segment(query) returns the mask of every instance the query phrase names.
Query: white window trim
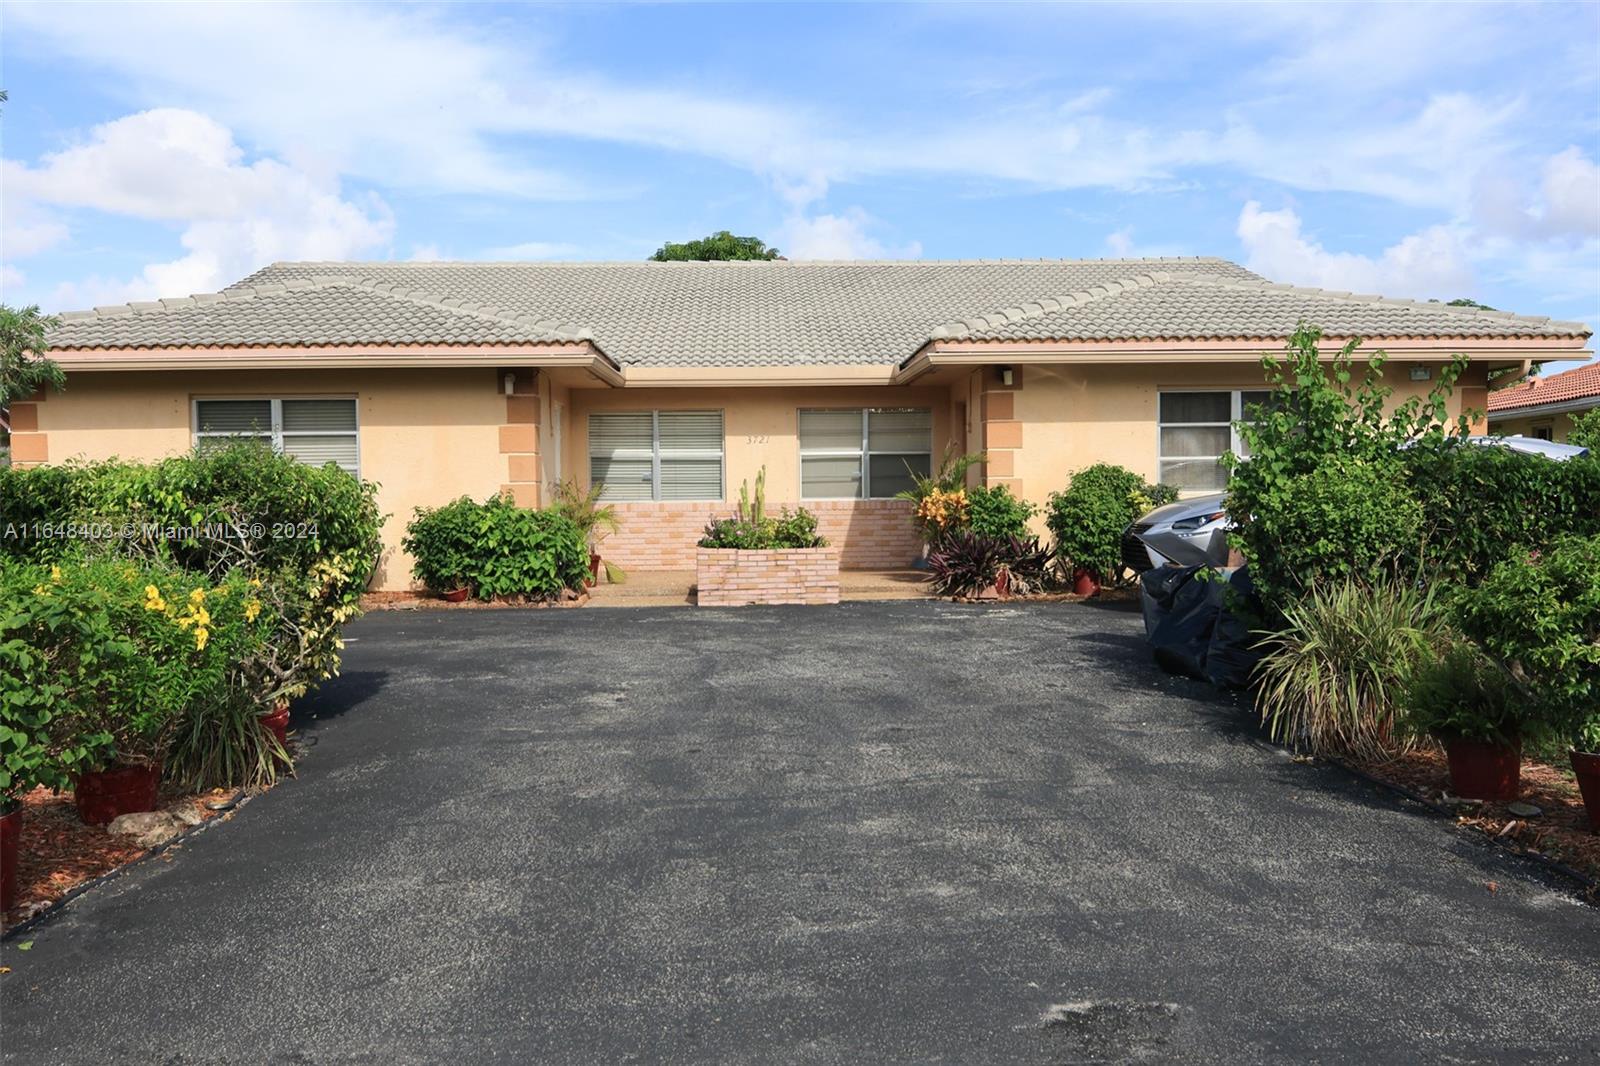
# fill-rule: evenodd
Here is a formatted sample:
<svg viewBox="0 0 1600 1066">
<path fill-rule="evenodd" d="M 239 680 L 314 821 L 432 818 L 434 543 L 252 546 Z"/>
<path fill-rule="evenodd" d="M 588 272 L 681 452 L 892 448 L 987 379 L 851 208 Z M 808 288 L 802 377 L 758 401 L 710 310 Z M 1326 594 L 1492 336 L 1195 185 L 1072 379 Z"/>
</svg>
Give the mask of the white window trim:
<svg viewBox="0 0 1600 1066">
<path fill-rule="evenodd" d="M 726 466 L 727 436 L 726 414 L 724 409 L 673 409 L 651 409 L 651 496 L 649 501 L 627 500 L 607 500 L 602 493 L 601 502 L 628 503 L 653 502 L 687 503 L 724 502 L 728 494 L 728 487 Z M 714 452 L 708 449 L 694 449 L 674 452 L 672 458 L 697 459 L 717 459 L 719 463 L 719 478 L 722 496 L 717 498 L 663 500 L 661 494 L 661 456 L 660 417 L 663 412 L 670 414 L 717 414 L 722 422 L 723 447 Z M 589 420 L 597 416 L 635 414 L 646 413 L 638 410 L 590 411 Z M 593 461 L 596 457 L 589 442 L 587 446 L 589 465 L 585 473 L 592 487 L 593 481 Z"/>
<path fill-rule="evenodd" d="M 205 438 L 259 439 L 264 434 L 244 432 L 200 431 L 199 403 L 215 401 L 268 401 L 271 406 L 271 426 L 267 434 L 274 453 L 283 454 L 284 437 L 309 436 L 353 436 L 356 444 L 356 469 L 354 476 L 359 478 L 362 465 L 361 419 L 358 396 L 350 394 L 288 394 L 272 396 L 228 394 L 195 396 L 191 398 L 191 436 L 193 445 Z M 297 400 L 339 400 L 351 402 L 355 415 L 355 428 L 351 431 L 287 431 L 282 428 L 282 403 L 284 399 Z"/>
<path fill-rule="evenodd" d="M 871 457 L 875 455 L 900 455 L 921 454 L 902 451 L 870 450 L 869 418 L 871 412 L 903 410 L 927 411 L 930 419 L 929 463 L 931 470 L 933 457 L 932 436 L 932 409 L 917 407 L 807 407 L 797 409 L 796 438 L 799 443 L 799 414 L 805 411 L 828 412 L 844 412 L 859 411 L 861 424 L 860 450 L 818 448 L 809 450 L 802 445 L 798 448 L 798 473 L 802 500 L 852 500 L 892 499 L 893 497 L 875 497 L 871 491 Z M 807 496 L 804 492 L 804 462 L 805 458 L 855 458 L 860 461 L 861 479 L 861 494 L 853 497 L 829 496 Z"/>
<path fill-rule="evenodd" d="M 1218 428 L 1225 424 L 1220 422 L 1164 422 L 1161 417 L 1161 400 L 1163 396 L 1198 393 L 1230 393 L 1230 418 L 1226 425 L 1229 431 L 1229 452 L 1236 455 L 1241 453 L 1241 442 L 1237 425 L 1244 417 L 1242 397 L 1244 393 L 1271 392 L 1269 387 L 1225 388 L 1219 387 L 1195 386 L 1185 387 L 1160 388 L 1157 393 L 1156 444 L 1157 461 L 1155 474 L 1158 483 L 1161 479 L 1163 464 L 1167 462 L 1190 462 L 1209 459 L 1220 464 L 1221 456 L 1167 456 L 1162 453 L 1162 430 L 1166 428 Z M 1179 490 L 1181 495 L 1206 495 L 1220 490 L 1207 488 Z"/>
</svg>

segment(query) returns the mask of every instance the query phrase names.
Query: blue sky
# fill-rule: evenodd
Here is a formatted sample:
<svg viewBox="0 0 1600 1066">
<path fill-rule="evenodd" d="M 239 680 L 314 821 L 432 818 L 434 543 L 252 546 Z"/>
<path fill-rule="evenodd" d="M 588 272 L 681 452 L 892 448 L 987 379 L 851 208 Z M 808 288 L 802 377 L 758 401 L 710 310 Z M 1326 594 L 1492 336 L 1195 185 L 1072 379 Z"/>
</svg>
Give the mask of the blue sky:
<svg viewBox="0 0 1600 1066">
<path fill-rule="evenodd" d="M 6 106 L 0 121 L 4 301 L 58 309 L 216 289 L 277 258 L 643 258 L 659 244 L 725 228 L 762 237 L 794 258 L 1222 255 L 1279 281 L 1425 298 L 1468 296 L 1507 310 L 1600 323 L 1600 5 L 963 6 L 117 5 L 0 6 Z"/>
</svg>

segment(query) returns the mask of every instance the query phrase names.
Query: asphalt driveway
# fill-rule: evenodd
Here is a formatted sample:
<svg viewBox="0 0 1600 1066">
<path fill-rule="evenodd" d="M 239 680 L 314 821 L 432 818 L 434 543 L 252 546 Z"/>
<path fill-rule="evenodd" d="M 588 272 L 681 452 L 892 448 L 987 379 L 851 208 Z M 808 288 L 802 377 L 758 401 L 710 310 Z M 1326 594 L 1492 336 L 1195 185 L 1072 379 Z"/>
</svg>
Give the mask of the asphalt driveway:
<svg viewBox="0 0 1600 1066">
<path fill-rule="evenodd" d="M 972 607 L 906 602 L 796 608 L 378 613 L 351 627 L 345 674 L 295 714 L 312 747 L 299 777 L 187 841 L 170 861 L 150 860 L 95 889 L 4 950 L 2 1044 L 8 1062 L 934 1061 L 1594 1061 L 1600 1054 L 1600 914 L 1536 871 L 1334 769 L 1299 765 L 1259 741 L 1235 708 L 1148 665 L 1136 614 L 1071 605 Z"/>
</svg>

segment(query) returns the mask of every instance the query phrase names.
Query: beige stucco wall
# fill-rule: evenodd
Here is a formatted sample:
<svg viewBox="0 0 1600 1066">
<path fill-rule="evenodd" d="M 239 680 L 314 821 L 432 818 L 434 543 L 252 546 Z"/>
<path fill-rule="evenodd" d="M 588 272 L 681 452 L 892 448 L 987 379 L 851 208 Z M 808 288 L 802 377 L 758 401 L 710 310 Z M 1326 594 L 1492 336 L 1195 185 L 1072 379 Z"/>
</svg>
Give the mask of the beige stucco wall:
<svg viewBox="0 0 1600 1066">
<path fill-rule="evenodd" d="M 188 451 L 191 445 L 191 399 L 201 397 L 323 395 L 358 397 L 361 477 L 380 484 L 379 506 L 389 516 L 383 529 L 385 552 L 374 587 L 393 590 L 410 587 L 410 560 L 398 547 L 415 506 L 439 504 L 462 494 L 485 498 L 498 491 L 507 474 L 498 431 L 507 417 L 498 371 L 479 368 L 358 371 L 195 371 L 179 373 L 83 373 L 70 375 L 67 392 L 52 395 L 38 406 L 39 430 L 48 441 L 48 460 L 55 463 L 73 457 L 151 460 Z"/>
<path fill-rule="evenodd" d="M 1494 433 L 1509 436 L 1515 435 L 1534 436 L 1533 429 L 1540 426 L 1551 430 L 1551 439 L 1564 444 L 1568 439 L 1572 426 L 1572 415 L 1565 412 L 1534 417 L 1494 418 L 1490 420 L 1490 430 Z"/>
</svg>

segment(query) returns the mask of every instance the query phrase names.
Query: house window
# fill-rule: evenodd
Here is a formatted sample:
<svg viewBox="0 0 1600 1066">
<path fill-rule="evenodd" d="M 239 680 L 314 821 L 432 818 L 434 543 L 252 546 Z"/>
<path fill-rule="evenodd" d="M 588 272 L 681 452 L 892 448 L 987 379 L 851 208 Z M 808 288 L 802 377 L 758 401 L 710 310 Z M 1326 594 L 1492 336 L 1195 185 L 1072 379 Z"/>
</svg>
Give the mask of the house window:
<svg viewBox="0 0 1600 1066">
<path fill-rule="evenodd" d="M 591 484 L 602 485 L 601 499 L 613 501 L 719 501 L 723 499 L 723 414 L 719 411 L 646 411 L 590 414 L 588 435 Z"/>
<path fill-rule="evenodd" d="M 1553 441 L 1553 423 L 1545 423 L 1541 424 L 1535 424 L 1531 426 L 1529 435 L 1535 439 L 1546 441 Z"/>
<path fill-rule="evenodd" d="M 1185 491 L 1217 491 L 1226 488 L 1227 472 L 1219 463 L 1227 451 L 1244 457 L 1247 452 L 1234 424 L 1243 419 L 1252 406 L 1270 403 L 1272 393 L 1264 390 L 1210 390 L 1159 393 L 1159 481 Z"/>
<path fill-rule="evenodd" d="M 229 439 L 254 439 L 268 444 L 275 450 L 308 465 L 319 466 L 332 462 L 353 475 L 359 475 L 359 431 L 356 399 L 352 398 L 239 398 L 194 400 L 194 434 L 197 447 L 204 448 L 208 442 Z"/>
<path fill-rule="evenodd" d="M 889 408 L 883 409 L 800 409 L 799 430 L 802 498 L 813 499 L 888 498 L 913 487 L 913 473 L 925 476 L 931 473 L 932 417 L 930 409 Z"/>
</svg>

